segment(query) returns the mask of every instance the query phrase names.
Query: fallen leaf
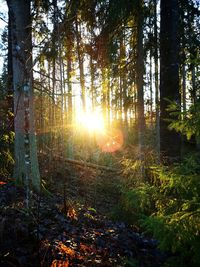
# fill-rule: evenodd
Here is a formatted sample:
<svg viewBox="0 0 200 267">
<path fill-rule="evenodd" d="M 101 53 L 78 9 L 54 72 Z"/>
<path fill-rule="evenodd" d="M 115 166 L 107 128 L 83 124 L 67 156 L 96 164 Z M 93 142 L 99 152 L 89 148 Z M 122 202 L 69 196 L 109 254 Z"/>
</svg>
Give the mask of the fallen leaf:
<svg viewBox="0 0 200 267">
<path fill-rule="evenodd" d="M 68 247 L 62 243 L 60 241 L 59 246 L 59 250 L 60 248 L 61 252 L 63 252 L 70 256 L 70 257 L 74 257 L 75 255 L 75 251 L 69 247 Z"/>
<path fill-rule="evenodd" d="M 91 254 L 96 253 L 96 250 L 94 246 L 90 245 L 86 245 L 81 243 L 80 246 L 80 251 L 86 254 L 90 253 Z"/>
<path fill-rule="evenodd" d="M 60 260 L 54 260 L 51 265 L 51 267 L 68 267 L 69 265 L 69 261 L 67 260 L 64 261 Z"/>
<path fill-rule="evenodd" d="M 73 219 L 77 220 L 77 216 L 76 212 L 74 208 L 69 208 L 67 213 L 67 217 L 71 218 L 69 219 Z"/>
<path fill-rule="evenodd" d="M 80 246 L 80 251 L 85 252 L 83 253 L 87 252 L 90 252 L 91 250 L 92 249 L 88 246 L 81 243 Z"/>
</svg>

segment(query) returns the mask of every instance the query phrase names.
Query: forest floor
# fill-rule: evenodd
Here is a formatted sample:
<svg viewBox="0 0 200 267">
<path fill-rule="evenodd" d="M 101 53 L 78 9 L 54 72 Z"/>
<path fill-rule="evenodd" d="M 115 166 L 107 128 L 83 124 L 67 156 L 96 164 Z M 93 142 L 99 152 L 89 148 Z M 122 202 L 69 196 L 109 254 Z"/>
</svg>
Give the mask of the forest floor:
<svg viewBox="0 0 200 267">
<path fill-rule="evenodd" d="M 166 257 L 157 247 L 158 241 L 146 236 L 134 227 L 127 226 L 124 222 L 115 222 L 109 219 L 97 209 L 91 208 L 84 204 L 75 204 L 65 201 L 66 205 L 63 205 L 63 198 L 61 194 L 54 193 L 50 195 L 46 194 L 39 196 L 32 192 L 29 204 L 30 207 L 28 211 L 25 206 L 26 193 L 24 189 L 17 188 L 11 183 L 0 183 L 0 267 L 35 267 L 39 266 L 44 267 L 80 266 L 84 267 L 97 266 L 102 267 L 111 266 L 116 267 L 127 266 L 147 266 L 156 267 L 162 265 Z"/>
</svg>

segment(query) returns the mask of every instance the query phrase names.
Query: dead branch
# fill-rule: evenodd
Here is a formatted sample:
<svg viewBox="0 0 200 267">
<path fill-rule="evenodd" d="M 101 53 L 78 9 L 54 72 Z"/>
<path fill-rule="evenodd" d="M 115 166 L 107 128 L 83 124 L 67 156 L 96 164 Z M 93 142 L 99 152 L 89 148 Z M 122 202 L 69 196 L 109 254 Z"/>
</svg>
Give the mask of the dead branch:
<svg viewBox="0 0 200 267">
<path fill-rule="evenodd" d="M 108 172 L 120 173 L 122 172 L 118 169 L 111 168 L 109 167 L 96 164 L 88 162 L 75 160 L 71 159 L 67 159 L 69 158 L 63 160 L 66 161 L 68 163 L 76 165 L 80 165 L 80 166 L 93 168 L 99 170 L 107 171 Z"/>
</svg>

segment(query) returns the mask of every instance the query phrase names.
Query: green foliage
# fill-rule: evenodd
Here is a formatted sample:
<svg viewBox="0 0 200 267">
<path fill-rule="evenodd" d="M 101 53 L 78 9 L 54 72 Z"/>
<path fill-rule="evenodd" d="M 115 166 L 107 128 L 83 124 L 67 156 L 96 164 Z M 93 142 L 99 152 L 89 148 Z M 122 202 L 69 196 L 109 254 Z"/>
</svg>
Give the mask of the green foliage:
<svg viewBox="0 0 200 267">
<path fill-rule="evenodd" d="M 175 119 L 170 119 L 170 124 L 169 128 L 181 133 L 186 136 L 189 141 L 193 135 L 194 136 L 195 136 L 199 144 L 200 140 L 200 103 L 198 102 L 192 105 L 191 105 L 187 111 L 184 111 L 180 112 L 180 108 L 178 111 L 177 104 L 175 103 L 170 103 L 168 109 L 173 117 L 175 117 Z"/>
<path fill-rule="evenodd" d="M 177 266 L 196 266 L 200 261 L 200 241 L 199 237 L 200 215 L 200 198 L 199 194 L 200 190 L 200 185 L 199 181 L 200 177 L 199 156 L 191 156 L 186 159 L 180 164 L 170 168 L 165 167 L 161 167 L 156 170 L 157 175 L 157 179 L 155 183 L 156 192 L 154 202 L 155 200 L 155 212 L 150 217 L 146 217 L 143 221 L 143 225 L 148 231 L 153 232 L 154 236 L 160 241 L 160 248 L 164 250 L 168 250 L 178 255 L 175 258 Z M 167 266 L 175 266 L 174 261 Z M 160 184 L 156 188 L 156 184 Z"/>
<path fill-rule="evenodd" d="M 140 220 L 146 216 L 150 215 L 154 209 L 154 204 L 157 194 L 157 190 L 155 186 L 148 183 L 147 180 L 152 180 L 153 176 L 150 172 L 150 165 L 156 163 L 156 157 L 152 151 L 146 151 L 143 156 L 143 160 L 138 158 L 138 153 L 136 146 L 134 152 L 133 150 L 133 154 L 137 155 L 136 159 L 127 158 L 122 160 L 121 163 L 123 171 L 122 173 L 123 177 L 118 185 L 118 189 L 120 192 L 120 200 L 116 208 L 114 209 L 113 214 L 114 219 L 118 219 L 123 220 L 129 224 L 132 224 L 140 226 Z"/>
<path fill-rule="evenodd" d="M 142 174 L 141 170 L 143 167 L 143 162 L 139 159 L 134 160 L 130 159 L 124 159 L 122 162 L 123 169 L 124 181 L 124 186 L 128 188 L 130 188 L 140 184 L 142 179 Z"/>
<path fill-rule="evenodd" d="M 125 213 L 127 218 L 126 221 L 131 224 L 133 223 L 136 225 L 140 226 L 140 220 L 145 219 L 143 218 L 150 215 L 153 208 L 154 204 L 153 200 L 155 195 L 155 188 L 147 183 L 146 184 L 144 183 L 134 189 L 134 188 L 129 190 L 122 193 L 122 197 L 121 204 Z"/>
<path fill-rule="evenodd" d="M 200 198 L 199 194 L 200 190 L 200 154 L 194 154 L 189 156 L 181 163 L 170 167 L 162 166 L 151 168 L 152 174 L 152 178 L 151 182 L 146 182 L 134 183 L 133 177 L 129 178 L 127 186 L 122 185 L 121 190 L 121 202 L 116 211 L 118 214 L 118 218 L 124 219 L 130 224 L 141 226 L 148 232 L 154 235 L 155 238 L 159 240 L 159 246 L 162 250 L 172 252 L 172 257 L 167 261 L 166 266 L 177 266 L 188 267 L 197 266 L 200 261 L 200 240 L 199 236 L 200 222 Z M 128 168 L 134 170 L 136 165 L 129 163 Z M 131 179 L 133 182 L 133 186 L 130 186 Z"/>
<path fill-rule="evenodd" d="M 12 131 L 6 134 L 2 134 L 0 137 L 0 177 L 8 178 L 11 173 L 12 168 L 14 164 L 13 156 L 10 150 L 10 146 L 13 144 L 14 140 L 14 134 Z"/>
<path fill-rule="evenodd" d="M 124 267 L 136 267 L 140 266 L 138 261 L 135 259 L 131 259 L 133 258 L 129 259 L 125 259 L 124 262 Z"/>
<path fill-rule="evenodd" d="M 14 132 L 13 132 L 8 128 L 12 126 L 12 124 L 11 123 L 13 119 L 13 114 L 11 111 L 10 102 L 10 98 L 11 100 L 12 96 L 8 94 L 7 87 L 7 78 L 6 65 L 4 61 L 4 67 L 0 77 L 0 180 L 1 178 L 5 179 L 8 178 L 11 174 L 11 173 L 14 163 L 12 151 L 13 151 L 14 136 Z M 4 36 L 5 40 L 8 37 Z"/>
<path fill-rule="evenodd" d="M 144 183 L 144 181 L 151 180 L 152 178 L 152 173 L 150 170 L 151 166 L 156 164 L 157 160 L 157 156 L 154 151 L 149 149 L 145 149 L 141 155 L 140 149 L 136 146 L 135 147 L 131 149 L 131 153 L 136 156 L 133 159 L 132 155 L 126 155 L 126 158 L 122 158 L 121 162 L 123 173 L 123 187 L 128 189 L 137 187 Z"/>
</svg>

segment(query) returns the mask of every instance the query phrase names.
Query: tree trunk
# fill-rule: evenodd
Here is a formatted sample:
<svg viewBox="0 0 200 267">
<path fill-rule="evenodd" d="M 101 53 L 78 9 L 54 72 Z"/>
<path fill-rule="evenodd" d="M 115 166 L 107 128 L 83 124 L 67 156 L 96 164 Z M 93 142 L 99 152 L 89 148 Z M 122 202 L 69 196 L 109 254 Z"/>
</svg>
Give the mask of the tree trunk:
<svg viewBox="0 0 200 267">
<path fill-rule="evenodd" d="M 185 114 L 186 110 L 186 68 L 185 63 L 183 63 L 182 68 L 182 101 L 183 111 Z"/>
<path fill-rule="evenodd" d="M 150 97 L 150 104 L 149 102 L 150 108 L 149 114 L 150 118 L 149 118 L 150 120 L 150 124 L 152 128 L 153 122 L 153 93 L 152 78 L 152 51 L 150 51 L 150 64 L 149 77 L 149 81 Z"/>
<path fill-rule="evenodd" d="M 72 42 L 72 32 L 71 25 L 69 24 L 66 30 L 67 34 L 66 42 L 66 46 L 67 52 L 66 50 L 67 64 L 67 79 L 68 97 L 68 114 L 67 118 L 69 127 L 68 128 L 68 138 L 67 142 L 68 142 L 67 146 L 68 156 L 69 157 L 72 159 L 74 158 L 73 132 L 74 129 L 72 128 L 73 118 L 73 110 L 72 91 L 72 47 L 73 49 Z"/>
<path fill-rule="evenodd" d="M 108 77 L 107 73 L 108 71 L 106 67 L 104 66 L 102 66 L 102 109 L 104 121 L 107 122 L 107 98 L 108 84 L 107 75 Z"/>
<path fill-rule="evenodd" d="M 143 83 L 144 85 L 143 78 L 144 71 L 143 52 L 143 9 L 141 1 L 138 1 L 137 25 L 137 42 L 136 47 L 137 51 L 136 62 L 136 78 L 137 98 L 137 113 L 138 123 L 137 121 L 138 127 L 138 142 L 141 154 L 143 152 L 144 144 L 145 121 L 144 116 L 144 100 Z"/>
<path fill-rule="evenodd" d="M 8 13 L 8 71 L 7 88 L 7 99 L 8 103 L 9 111 L 13 113 L 14 112 L 13 107 L 14 107 L 13 90 L 13 83 L 12 79 L 13 75 L 12 64 L 12 38 L 11 33 L 12 19 L 12 15 L 10 11 Z M 9 116 L 9 124 L 10 126 L 9 130 L 14 131 L 14 128 L 13 117 Z"/>
<path fill-rule="evenodd" d="M 92 52 L 91 50 L 90 57 L 90 70 L 91 84 L 90 89 L 91 93 L 92 105 L 92 111 L 94 112 L 96 105 L 96 91 L 94 81 L 95 83 L 95 72 L 93 59 Z"/>
<path fill-rule="evenodd" d="M 71 48 L 72 48 L 70 44 L 71 41 L 67 41 L 69 40 L 65 41 L 67 42 L 67 78 L 68 98 L 68 122 L 71 128 L 72 122 L 72 61 Z"/>
<path fill-rule="evenodd" d="M 164 157 L 166 157 L 166 160 L 177 158 L 177 160 L 180 156 L 181 141 L 179 134 L 173 131 L 168 130 L 169 122 L 166 120 L 170 118 L 170 114 L 167 108 L 169 103 L 165 100 L 175 101 L 178 105 L 180 104 L 179 83 L 179 69 L 178 56 L 179 52 L 178 39 L 178 25 L 179 15 L 178 4 L 178 0 L 161 0 L 161 22 L 160 45 L 160 54 L 161 58 L 160 63 L 160 135 L 161 141 L 160 139 L 161 152 Z"/>
<path fill-rule="evenodd" d="M 154 62 L 155 67 L 154 71 L 155 79 L 155 100 L 156 116 L 155 121 L 156 119 L 156 139 L 155 137 L 156 145 L 156 150 L 158 161 L 160 161 L 160 115 L 159 94 L 159 83 L 158 64 L 158 36 L 157 17 L 157 0 L 153 0 L 154 2 L 154 29 L 155 47 L 154 58 L 155 64 Z"/>
<path fill-rule="evenodd" d="M 51 114 L 50 122 L 52 130 L 53 129 L 55 129 L 56 125 L 56 96 L 55 98 L 56 90 L 56 73 L 57 69 L 56 62 L 57 52 L 56 54 L 57 46 L 57 40 L 58 36 L 57 27 L 58 22 L 57 15 L 57 0 L 53 0 L 52 5 L 53 3 L 53 24 L 52 43 L 52 84 L 52 97 Z M 53 147 L 56 146 L 55 141 L 55 131 L 50 131 L 50 137 L 51 143 Z"/>
<path fill-rule="evenodd" d="M 32 68 L 32 50 L 31 27 L 30 5 L 30 1 L 14 0 L 7 0 L 9 11 L 12 17 L 11 29 L 12 43 L 12 64 L 13 76 L 14 98 L 14 113 L 15 117 L 14 121 L 15 139 L 15 164 L 14 177 L 17 183 L 27 183 L 27 188 L 29 190 L 31 183 L 36 190 L 40 191 L 40 177 L 38 164 L 36 140 L 34 121 L 33 103 Z"/>
<path fill-rule="evenodd" d="M 76 31 L 77 49 L 78 61 L 79 65 L 80 75 L 81 95 L 83 111 L 86 111 L 86 92 L 85 83 L 84 66 L 84 59 L 83 48 L 81 46 L 81 30 L 79 31 L 78 25 L 78 21 L 76 17 Z"/>
</svg>

